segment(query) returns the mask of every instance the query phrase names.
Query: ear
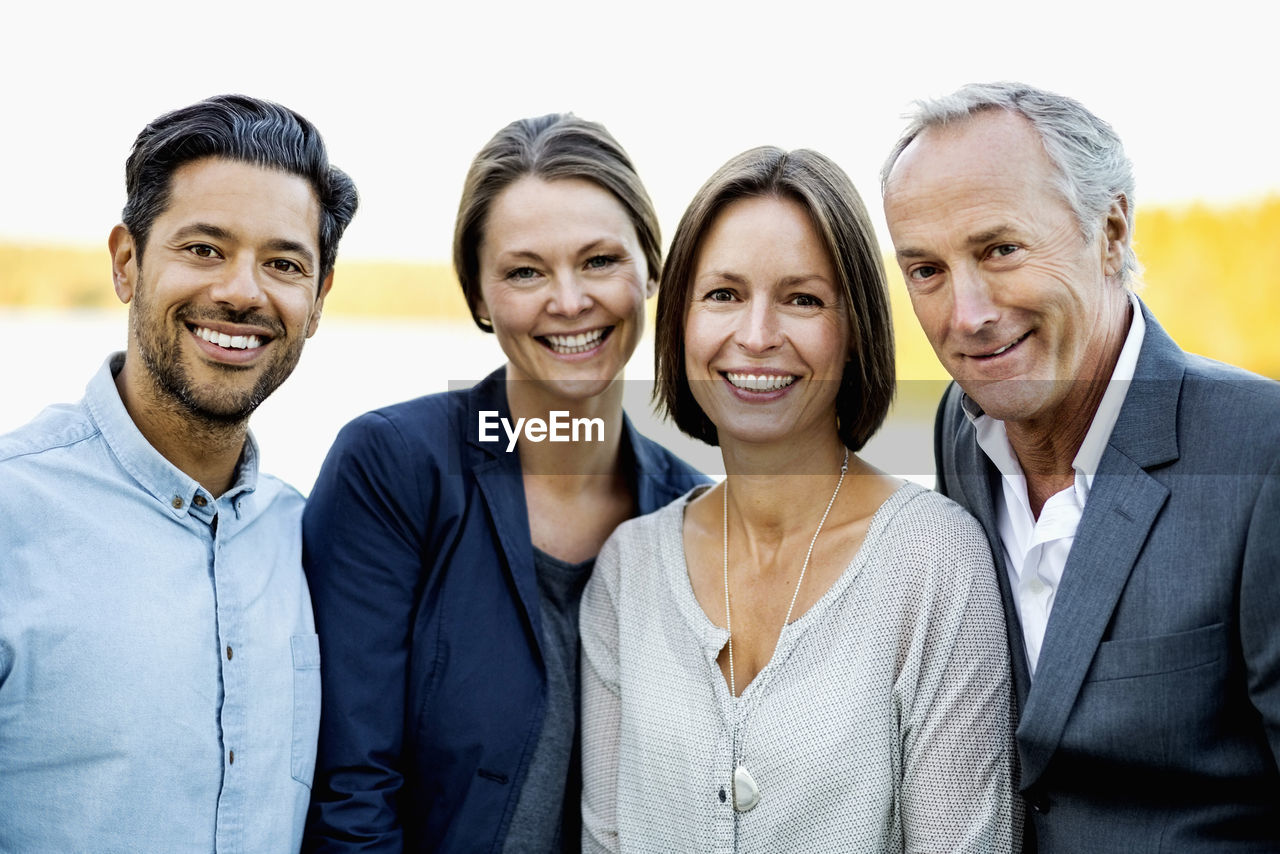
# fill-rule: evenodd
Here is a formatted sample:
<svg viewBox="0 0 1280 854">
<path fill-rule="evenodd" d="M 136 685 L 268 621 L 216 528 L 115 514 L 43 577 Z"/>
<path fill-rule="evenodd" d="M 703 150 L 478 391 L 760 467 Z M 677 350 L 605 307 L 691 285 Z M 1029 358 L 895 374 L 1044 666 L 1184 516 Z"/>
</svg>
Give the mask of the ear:
<svg viewBox="0 0 1280 854">
<path fill-rule="evenodd" d="M 333 282 L 333 271 L 330 271 L 321 284 L 318 295 L 313 308 L 306 332 L 306 337 L 309 338 L 315 334 L 321 317 L 324 301 L 332 286 Z"/>
<path fill-rule="evenodd" d="M 650 277 L 646 284 L 645 291 L 646 299 L 653 297 L 657 292 L 659 283 L 656 277 Z"/>
<path fill-rule="evenodd" d="M 473 305 L 472 311 L 475 317 L 487 323 L 492 330 L 492 322 L 491 315 L 486 302 L 482 296 L 477 296 Z"/>
<path fill-rule="evenodd" d="M 1105 244 L 1103 254 L 1104 273 L 1109 278 L 1118 276 L 1123 268 L 1132 237 L 1127 218 L 1129 202 L 1123 194 L 1114 199 L 1104 221 Z"/>
<path fill-rule="evenodd" d="M 119 223 L 110 232 L 108 246 L 112 261 L 112 275 L 115 292 L 122 303 L 129 304 L 134 295 L 138 268 L 135 242 L 127 227 Z"/>
</svg>

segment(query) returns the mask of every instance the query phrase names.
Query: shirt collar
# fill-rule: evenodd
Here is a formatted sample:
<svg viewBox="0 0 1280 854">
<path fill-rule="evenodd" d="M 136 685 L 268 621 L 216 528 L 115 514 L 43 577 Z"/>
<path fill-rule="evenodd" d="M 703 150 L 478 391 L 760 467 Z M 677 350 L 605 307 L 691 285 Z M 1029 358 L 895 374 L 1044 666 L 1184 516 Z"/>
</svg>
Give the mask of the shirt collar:
<svg viewBox="0 0 1280 854">
<path fill-rule="evenodd" d="M 1131 306 L 1131 323 L 1111 378 L 1084 439 L 1072 463 L 1077 495 L 1082 505 L 1088 495 L 1102 457 L 1121 410 L 1136 369 L 1138 358 L 1145 335 L 1145 322 L 1137 295 L 1130 291 L 1128 295 Z M 961 402 L 964 413 L 976 431 L 978 444 L 1004 476 L 1022 476 L 1023 472 L 1009 441 L 1004 423 L 986 415 L 978 404 L 964 393 Z"/>
<path fill-rule="evenodd" d="M 119 352 L 110 355 L 86 386 L 85 403 L 90 416 L 101 433 L 107 445 L 122 467 L 142 488 L 167 507 L 176 518 L 193 512 L 203 517 L 215 513 L 214 499 L 200 484 L 167 460 L 142 435 L 128 413 L 120 397 L 115 378 L 124 365 L 125 353 Z M 250 432 L 238 463 L 234 485 L 219 499 L 232 501 L 238 513 L 240 499 L 257 487 L 259 453 L 256 441 Z M 203 508 L 195 501 L 198 495 L 203 503 Z"/>
</svg>

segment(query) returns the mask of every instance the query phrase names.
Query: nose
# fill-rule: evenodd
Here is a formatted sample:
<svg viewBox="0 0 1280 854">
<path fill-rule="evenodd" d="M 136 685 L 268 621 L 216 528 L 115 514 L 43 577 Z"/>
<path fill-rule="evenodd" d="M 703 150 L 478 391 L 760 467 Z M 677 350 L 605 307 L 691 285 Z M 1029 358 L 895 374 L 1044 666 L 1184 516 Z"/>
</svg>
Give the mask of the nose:
<svg viewBox="0 0 1280 854">
<path fill-rule="evenodd" d="M 262 305 L 265 298 L 260 278 L 262 271 L 254 258 L 237 258 L 225 265 L 209 289 L 209 296 L 216 303 L 240 310 Z"/>
<path fill-rule="evenodd" d="M 748 305 L 735 332 L 736 342 L 740 349 L 749 354 L 764 353 L 781 345 L 782 339 L 782 324 L 775 305 L 766 300 L 752 300 Z"/>
<path fill-rule="evenodd" d="M 550 295 L 548 311 L 553 314 L 566 317 L 576 317 L 589 311 L 593 304 L 593 300 L 587 289 L 577 276 L 571 272 L 556 276 Z"/>
<path fill-rule="evenodd" d="M 999 310 L 992 298 L 990 286 L 983 276 L 974 270 L 953 270 L 951 287 L 952 295 L 952 328 L 958 332 L 965 334 L 975 334 L 988 324 L 998 320 Z"/>
</svg>

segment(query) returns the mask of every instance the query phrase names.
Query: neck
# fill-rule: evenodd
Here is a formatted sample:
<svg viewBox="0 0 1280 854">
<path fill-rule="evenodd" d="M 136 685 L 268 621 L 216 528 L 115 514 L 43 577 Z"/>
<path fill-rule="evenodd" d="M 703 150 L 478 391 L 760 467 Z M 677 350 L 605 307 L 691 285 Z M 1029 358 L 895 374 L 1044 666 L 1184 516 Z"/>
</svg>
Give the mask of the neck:
<svg viewBox="0 0 1280 854">
<path fill-rule="evenodd" d="M 186 411 L 156 388 L 154 383 L 138 377 L 130 368 L 137 360 L 126 358 L 126 363 L 114 380 L 122 401 L 130 417 L 147 442 L 172 464 L 197 482 L 216 498 L 230 488 L 247 438 L 247 420 L 231 423 L 212 422 Z"/>
<path fill-rule="evenodd" d="M 600 394 L 584 399 L 555 397 L 544 393 L 533 383 L 507 379 L 506 389 L 512 422 L 537 418 L 550 423 L 553 411 L 563 427 L 560 432 L 569 434 L 571 441 L 531 441 L 522 436 L 517 446 L 524 475 L 555 475 L 558 487 L 570 491 L 581 487 L 584 481 L 597 481 L 602 475 L 612 477 L 618 475 L 623 421 L 622 399 L 623 383 L 619 377 Z M 579 439 L 572 440 L 575 421 Z"/>
<path fill-rule="evenodd" d="M 829 438 L 814 445 L 803 443 L 789 443 L 762 447 L 726 442 L 722 447 L 727 477 L 730 526 L 742 529 L 748 541 L 763 539 L 776 540 L 798 535 L 811 536 L 813 527 L 835 488 L 845 453 L 845 447 L 833 430 Z M 848 475 L 869 474 L 872 470 L 857 457 L 850 453 Z"/>
<path fill-rule="evenodd" d="M 1071 392 L 1050 415 L 1024 421 L 1007 421 L 1005 425 L 1010 444 L 1027 479 L 1028 494 L 1033 512 L 1037 517 L 1047 498 L 1070 485 L 1074 479 L 1073 462 L 1088 433 L 1113 375 L 1130 326 L 1132 309 L 1126 291 L 1120 294 L 1125 302 L 1124 308 L 1111 314 L 1118 319 L 1104 331 L 1099 346 L 1103 355 L 1089 374 L 1072 381 Z"/>
</svg>

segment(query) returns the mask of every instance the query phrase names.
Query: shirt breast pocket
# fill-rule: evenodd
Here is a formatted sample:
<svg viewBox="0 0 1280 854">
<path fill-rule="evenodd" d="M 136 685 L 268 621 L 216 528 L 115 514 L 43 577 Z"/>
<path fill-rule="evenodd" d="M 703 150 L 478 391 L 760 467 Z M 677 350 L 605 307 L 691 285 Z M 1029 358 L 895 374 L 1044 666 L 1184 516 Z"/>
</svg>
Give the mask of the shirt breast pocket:
<svg viewBox="0 0 1280 854">
<path fill-rule="evenodd" d="M 293 778 L 309 788 L 312 786 L 317 749 L 318 729 L 321 705 L 320 653 L 317 634 L 291 636 L 293 672 L 293 716 L 292 727 L 291 772 Z"/>
</svg>

